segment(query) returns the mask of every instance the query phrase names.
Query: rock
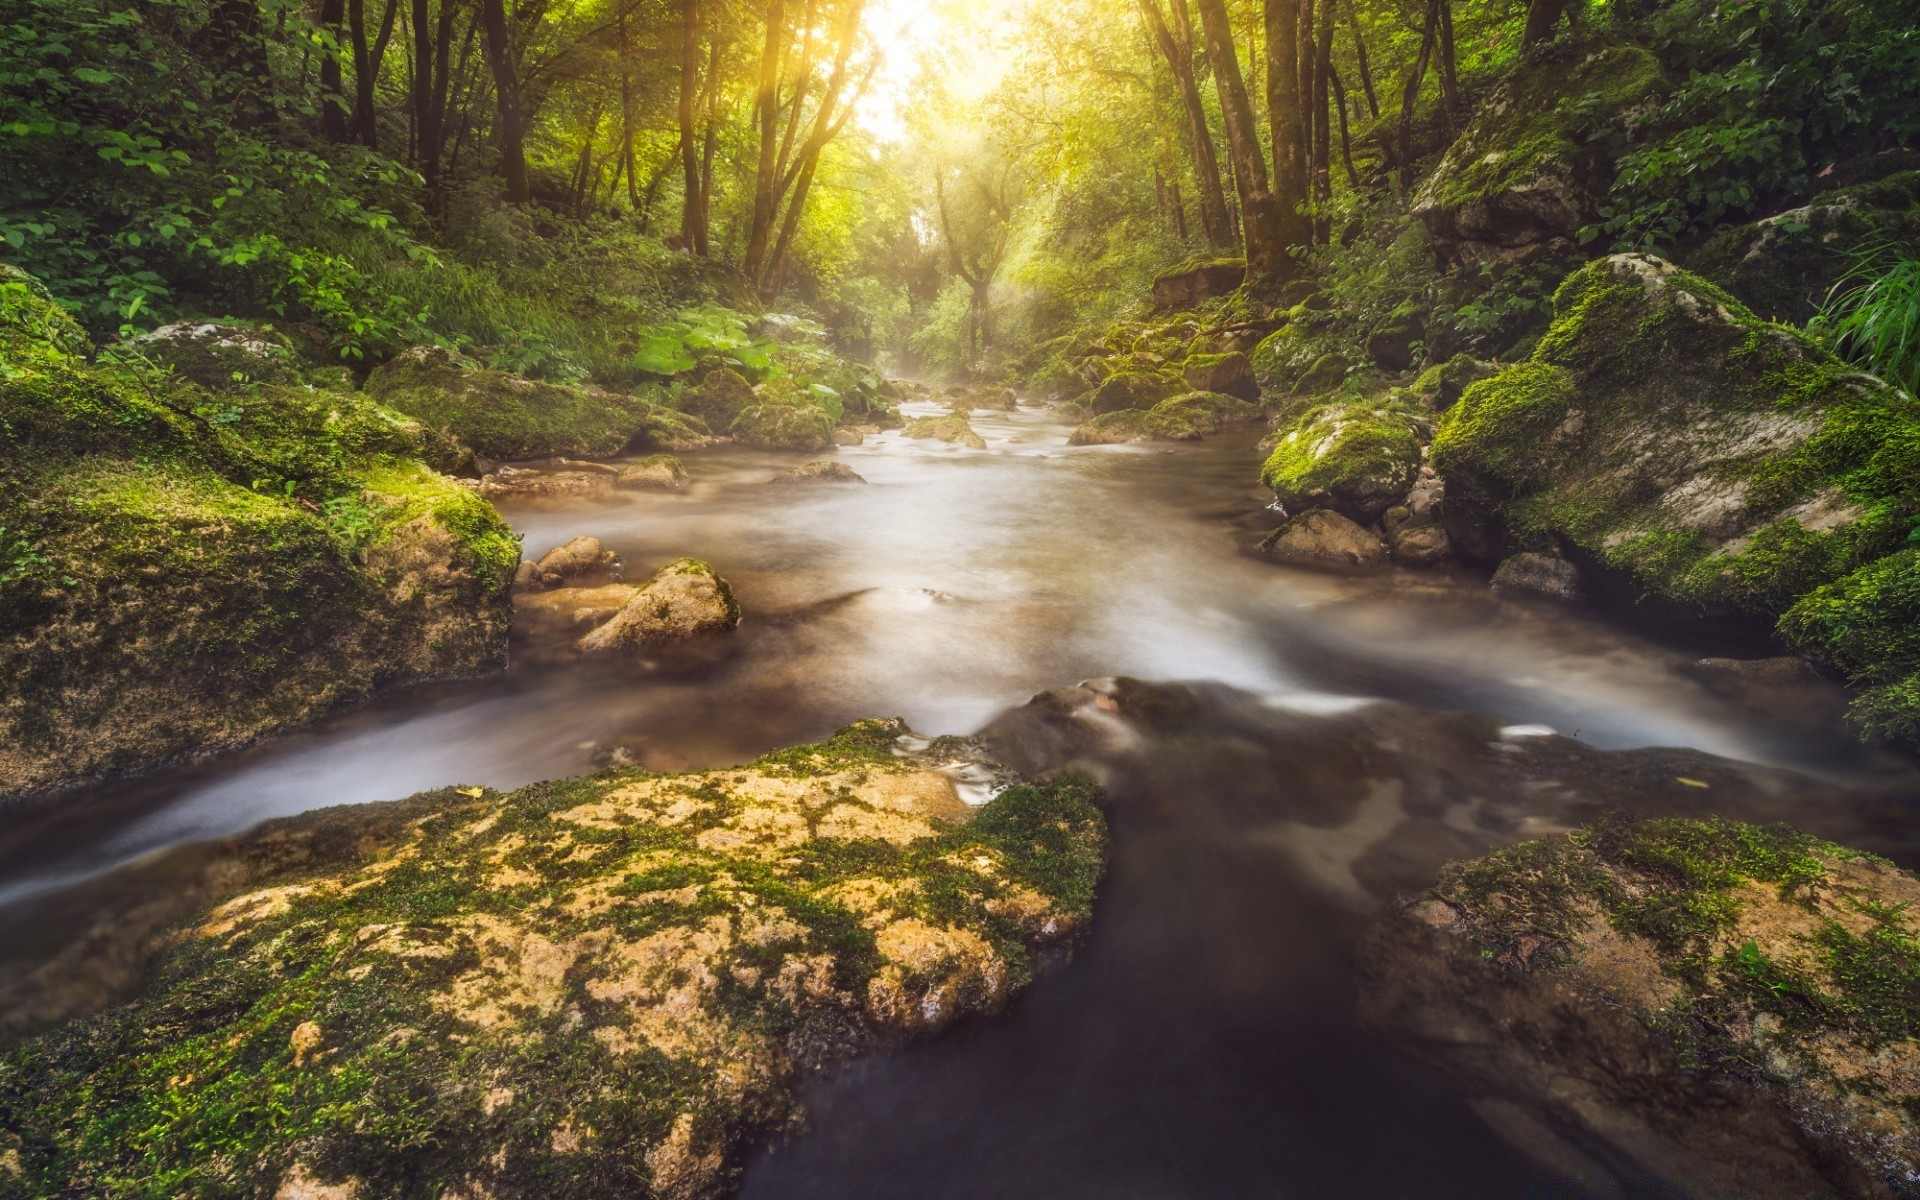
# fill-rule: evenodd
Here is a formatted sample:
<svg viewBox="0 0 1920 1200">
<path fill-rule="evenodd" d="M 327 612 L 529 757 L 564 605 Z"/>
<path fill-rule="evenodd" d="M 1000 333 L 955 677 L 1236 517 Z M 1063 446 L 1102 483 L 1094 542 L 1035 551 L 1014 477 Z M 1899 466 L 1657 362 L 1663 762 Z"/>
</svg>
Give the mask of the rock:
<svg viewBox="0 0 1920 1200">
<path fill-rule="evenodd" d="M 912 439 L 932 439 L 965 446 L 972 449 L 986 450 L 986 443 L 973 429 L 964 416 L 950 415 L 942 417 L 925 418 L 909 421 L 903 431 L 903 436 Z"/>
<path fill-rule="evenodd" d="M 1701 683 L 1712 694 L 1756 713 L 1772 723 L 1830 736 L 1841 727 L 1847 700 L 1844 690 L 1802 656 L 1774 656 L 1760 659 L 1704 658 L 1682 667 L 1682 672 Z"/>
<path fill-rule="evenodd" d="M 533 578 L 543 587 L 556 587 L 594 577 L 617 576 L 621 566 L 620 560 L 597 539 L 589 536 L 580 536 L 550 550 L 534 563 Z"/>
<path fill-rule="evenodd" d="M 1162 401 L 1149 410 L 1125 409 L 1104 414 L 1082 424 L 1070 435 L 1069 445 L 1115 444 L 1153 441 L 1192 441 L 1217 432 L 1231 424 L 1259 420 L 1261 413 L 1257 406 L 1230 396 L 1211 393 L 1195 392 Z"/>
<path fill-rule="evenodd" d="M 680 410 L 701 419 L 711 428 L 726 429 L 745 411 L 757 402 L 752 386 L 740 373 L 728 367 L 713 367 L 708 370 L 699 384 L 681 392 L 677 399 Z"/>
<path fill-rule="evenodd" d="M 1148 409 L 1160 402 L 1180 394 L 1186 385 L 1179 376 L 1169 372 L 1150 372 L 1135 370 L 1124 370 L 1111 375 L 1094 391 L 1086 402 L 1093 413 L 1102 414 L 1128 409 Z"/>
<path fill-rule="evenodd" d="M 1009 412 L 1016 411 L 1018 407 L 1017 395 L 1012 389 L 1002 386 L 988 386 L 971 389 L 964 398 L 971 407 Z"/>
<path fill-rule="evenodd" d="M 1780 826 L 1759 827 L 1726 820 L 1612 818 L 1569 835 L 1523 844 L 1446 868 L 1430 892 L 1398 906 L 1362 941 L 1358 958 L 1362 1023 L 1432 1060 L 1466 1087 L 1624 1161 L 1630 1173 L 1665 1181 L 1681 1195 L 1904 1197 L 1920 1164 L 1920 1026 L 1911 956 L 1920 881 L 1890 864 Z"/>
<path fill-rule="evenodd" d="M 1443 525 L 1431 520 L 1423 523 L 1409 523 L 1393 526 L 1387 532 L 1387 542 L 1395 561 L 1409 566 L 1433 566 L 1451 558 L 1451 545 Z"/>
<path fill-rule="evenodd" d="M 837 446 L 858 446 L 863 444 L 865 436 L 861 430 L 852 428 L 841 427 L 835 429 L 833 433 L 833 444 Z"/>
<path fill-rule="evenodd" d="M 560 586 L 545 590 L 537 585 L 525 590 L 516 603 L 515 616 L 517 634 L 522 628 L 533 634 L 562 633 L 569 644 L 579 639 L 583 627 L 589 629 L 610 621 L 642 589 L 638 585 L 614 582 L 593 586 Z M 523 564 L 533 577 L 532 564 Z"/>
<path fill-rule="evenodd" d="M 644 648 L 732 630 L 740 621 L 740 609 L 728 584 L 705 563 L 685 557 L 663 566 L 632 596 L 614 617 L 581 639 L 579 649 L 593 653 Z"/>
<path fill-rule="evenodd" d="M 1428 368 L 1419 375 L 1408 390 L 1430 411 L 1440 412 L 1454 406 L 1468 386 L 1497 372 L 1498 367 L 1463 353 Z"/>
<path fill-rule="evenodd" d="M 698 417 L 659 405 L 654 405 L 646 412 L 640 439 L 647 445 L 661 450 L 674 452 L 704 448 L 715 440 L 709 426 Z"/>
<path fill-rule="evenodd" d="M 514 499 L 554 499 L 583 497 L 606 491 L 615 484 L 617 478 L 597 471 L 546 471 L 537 469 L 503 466 L 466 485 L 479 495 L 489 500 Z"/>
<path fill-rule="evenodd" d="M 1537 47 L 1479 103 L 1471 120 L 1418 189 L 1412 201 L 1413 213 L 1430 229 L 1443 264 L 1458 267 L 1493 261 L 1527 261 L 1553 246 L 1571 245 L 1583 227 L 1592 223 L 1614 174 L 1607 147 L 1629 139 L 1657 107 L 1667 88 L 1653 54 L 1632 43 L 1567 39 L 1552 46 Z M 1586 97 L 1580 105 L 1561 103 L 1569 95 Z"/>
<path fill-rule="evenodd" d="M 1182 367 L 1183 377 L 1188 386 L 1196 392 L 1228 395 L 1244 401 L 1258 401 L 1260 392 L 1251 361 L 1246 354 L 1237 353 L 1205 354 L 1189 357 Z"/>
<path fill-rule="evenodd" d="M 1574 601 L 1584 598 L 1580 571 L 1575 565 L 1555 556 L 1530 552 L 1513 555 L 1502 561 L 1492 577 L 1491 584 L 1495 588 L 1527 592 L 1559 600 Z"/>
<path fill-rule="evenodd" d="M 1324 509 L 1314 509 L 1292 518 L 1261 542 L 1259 549 L 1276 561 L 1299 565 L 1377 566 L 1386 561 L 1388 549 L 1373 533 L 1336 512 Z"/>
<path fill-rule="evenodd" d="M 1883 446 L 1903 445 L 1920 419 L 1920 405 L 1839 362 L 1797 332 L 1762 322 L 1719 289 L 1652 256 L 1625 254 L 1600 260 L 1571 275 L 1555 296 L 1555 321 L 1530 360 L 1471 386 L 1442 420 L 1431 454 L 1447 485 L 1446 523 L 1457 550 L 1484 561 L 1523 547 L 1508 529 L 1521 524 L 1535 544 L 1548 540 L 1585 571 L 1597 593 L 1669 627 L 1760 639 L 1769 637 L 1783 614 L 1812 589 L 1897 549 L 1906 532 L 1885 523 L 1889 506 L 1920 509 L 1920 465 L 1890 470 Z"/>
<path fill-rule="evenodd" d="M 1908 243 L 1920 238 L 1920 171 L 1905 171 L 1874 181 L 1824 192 L 1805 204 L 1751 223 L 1722 227 L 1684 261 L 1687 268 L 1720 285 L 1759 315 L 1791 325 L 1805 325 L 1837 281 L 1854 266 L 1858 252 L 1879 246 Z"/>
<path fill-rule="evenodd" d="M 1426 421 L 1413 411 L 1389 403 L 1373 404 L 1357 401 L 1330 403 L 1309 411 L 1278 437 L 1262 469 L 1261 480 L 1289 512 L 1325 505 L 1362 524 L 1371 524 L 1406 496 L 1420 472 Z"/>
<path fill-rule="evenodd" d="M 1413 365 L 1415 346 L 1425 335 L 1424 319 L 1417 312 L 1391 316 L 1373 329 L 1367 336 L 1365 344 L 1369 357 L 1384 370 L 1391 372 L 1405 371 Z"/>
<path fill-rule="evenodd" d="M 815 452 L 827 449 L 833 444 L 834 422 L 831 416 L 817 407 L 773 402 L 757 404 L 743 411 L 729 428 L 729 434 L 743 444 L 763 449 Z"/>
<path fill-rule="evenodd" d="M 129 370 L 99 371 L 85 362 L 85 335 L 25 277 L 7 272 L 0 293 L 0 346 L 8 368 L 0 382 L 0 528 L 8 529 L 7 578 L 0 585 L 0 799 L 51 790 L 235 747 L 405 683 L 489 672 L 505 666 L 512 578 L 520 555 L 515 536 L 488 503 L 420 461 L 428 443 L 420 423 L 355 393 L 268 384 L 215 396 L 182 377 L 170 387 L 165 405 Z"/>
<path fill-rule="evenodd" d="M 235 322 L 180 322 L 164 325 L 131 341 L 127 350 L 176 371 L 179 375 L 212 391 L 239 392 L 254 384 L 290 384 L 299 382 L 302 373 L 299 360 L 288 340 L 269 326 Z"/>
<path fill-rule="evenodd" d="M 769 482 L 775 485 L 786 485 L 828 483 L 866 483 L 865 479 L 843 463 L 825 460 L 806 463 L 775 476 Z"/>
<path fill-rule="evenodd" d="M 628 489 L 679 491 L 690 481 L 690 477 L 677 457 L 661 454 L 649 456 L 636 463 L 620 469 L 617 478 L 617 486 Z"/>
<path fill-rule="evenodd" d="M 1163 308 L 1188 308 L 1206 299 L 1229 294 L 1241 286 L 1246 274 L 1245 260 L 1224 258 L 1210 260 L 1190 259 L 1165 270 L 1156 276 L 1153 283 L 1154 303 Z"/>
<path fill-rule="evenodd" d="M 1303 373 L 1295 381 L 1291 392 L 1298 396 L 1311 396 L 1329 393 L 1339 388 L 1353 371 L 1353 364 L 1343 353 L 1331 352 L 1315 358 Z"/>
<path fill-rule="evenodd" d="M 616 455 L 649 430 L 654 408 L 644 399 L 603 389 L 534 381 L 480 366 L 444 347 L 420 346 L 406 350 L 373 371 L 366 384 L 368 395 L 450 436 L 483 457 L 498 460 L 542 459 L 558 456 L 605 457 Z"/>
<path fill-rule="evenodd" d="M 1106 845 L 1097 789 L 1080 777 L 1011 785 L 973 813 L 935 759 L 900 721 L 873 720 L 739 766 L 670 775 L 626 767 L 508 792 L 451 787 L 395 803 L 338 807 L 286 819 L 184 858 L 147 905 L 172 906 L 137 998 L 42 1034 L 0 1061 L 0 1125 L 8 1130 L 8 1190 L 23 1196 L 103 1196 L 132 1179 L 247 1179 L 252 1196 L 337 1200 L 454 1195 L 519 1200 L 576 1195 L 704 1199 L 730 1194 L 748 1157 L 800 1118 L 804 1088 L 851 1057 L 994 1012 L 1031 977 L 1026 964 L 1067 950 L 1088 920 Z M 177 1131 L 209 1114 L 264 1111 L 276 1114 L 236 1132 L 217 1119 L 141 1145 L 125 1136 L 127 1125 Z M 113 952 L 140 962 L 138 940 L 119 939 Z"/>
</svg>

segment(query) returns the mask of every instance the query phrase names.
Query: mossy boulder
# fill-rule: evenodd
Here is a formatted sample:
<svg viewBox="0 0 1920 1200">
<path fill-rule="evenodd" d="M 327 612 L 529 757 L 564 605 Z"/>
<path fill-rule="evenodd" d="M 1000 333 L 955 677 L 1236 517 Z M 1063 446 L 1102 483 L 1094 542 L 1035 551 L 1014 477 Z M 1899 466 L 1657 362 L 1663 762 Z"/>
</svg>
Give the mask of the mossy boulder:
<svg viewBox="0 0 1920 1200">
<path fill-rule="evenodd" d="M 1879 180 L 1821 193 L 1805 204 L 1758 221 L 1722 228 L 1686 259 L 1685 266 L 1727 290 L 1757 314 L 1796 326 L 1808 322 L 1836 282 L 1853 266 L 1857 253 L 1881 246 L 1920 243 L 1920 171 L 1906 171 Z"/>
<path fill-rule="evenodd" d="M 621 469 L 615 479 L 616 486 L 628 489 L 677 491 L 683 489 L 691 479 L 679 458 L 665 453 L 647 456 Z"/>
<path fill-rule="evenodd" d="M 986 449 L 986 443 L 972 427 L 964 415 L 952 414 L 946 416 L 915 419 L 907 423 L 902 434 L 905 438 L 936 440 L 980 450 Z"/>
<path fill-rule="evenodd" d="M 1188 357 L 1181 367 L 1183 381 L 1196 392 L 1227 395 L 1246 401 L 1258 401 L 1260 391 L 1251 360 L 1246 354 L 1233 352 L 1214 354 L 1198 354 Z"/>
<path fill-rule="evenodd" d="M 1486 561 L 1523 549 L 1554 551 L 1575 562 L 1606 596 L 1672 626 L 1764 638 L 1800 597 L 1905 546 L 1920 506 L 1920 403 L 1836 360 L 1793 329 L 1763 322 L 1720 289 L 1655 257 L 1628 254 L 1597 261 L 1568 278 L 1555 296 L 1555 321 L 1530 359 L 1471 386 L 1443 419 L 1433 447 L 1433 462 L 1447 481 L 1446 523 L 1457 549 Z"/>
<path fill-rule="evenodd" d="M 508 590 L 519 556 L 518 541 L 486 501 L 420 462 L 427 440 L 418 422 L 355 394 L 266 386 L 241 395 L 209 393 L 181 377 L 92 368 L 79 359 L 70 329 L 14 296 L 0 319 L 0 332 L 32 344 L 8 353 L 0 400 L 0 796 L 45 790 L 236 745 L 401 682 L 482 672 L 505 666 Z"/>
<path fill-rule="evenodd" d="M 761 402 L 744 409 L 728 428 L 729 434 L 741 444 L 763 449 L 809 452 L 824 450 L 833 444 L 835 422 L 832 415 L 813 405 L 779 402 Z"/>
<path fill-rule="evenodd" d="M 1799 599 L 1781 621 L 1781 630 L 1792 647 L 1818 655 L 1840 669 L 1862 691 L 1851 712 L 1866 733 L 1910 745 L 1920 745 L 1920 548 L 1908 548 L 1871 562 Z"/>
<path fill-rule="evenodd" d="M 1495 373 L 1498 368 L 1462 352 L 1420 373 L 1407 391 L 1429 410 L 1439 412 L 1448 409 L 1458 401 L 1468 386 Z"/>
<path fill-rule="evenodd" d="M 1154 303 L 1164 308 L 1188 308 L 1204 300 L 1229 294 L 1240 287 L 1246 276 L 1246 260 L 1237 258 L 1204 258 L 1195 257 L 1183 261 L 1160 272 L 1153 281 Z"/>
<path fill-rule="evenodd" d="M 494 459 L 529 459 L 557 456 L 608 457 L 619 453 L 647 429 L 651 406 L 643 399 L 598 388 L 535 381 L 479 366 L 445 347 L 421 346 L 406 350 L 373 371 L 366 384 L 368 395 L 454 438 L 481 456 Z"/>
<path fill-rule="evenodd" d="M 23 365 L 37 361 L 67 362 L 88 355 L 92 348 L 85 331 L 67 310 L 57 302 L 38 280 L 11 264 L 0 263 L 0 358 L 10 364 Z"/>
<path fill-rule="evenodd" d="M 1781 826 L 1753 826 L 1724 819 L 1616 819 L 1448 866 L 1430 891 L 1397 907 L 1362 943 L 1359 960 L 1361 1014 L 1365 1023 L 1437 1061 L 1471 1090 L 1631 1163 L 1634 1172 L 1699 1195 L 1895 1197 L 1909 1195 L 1920 1160 L 1920 928 L 1913 917 L 1920 881 L 1886 862 Z"/>
<path fill-rule="evenodd" d="M 733 368 L 717 366 L 709 369 L 698 384 L 681 392 L 677 400 L 679 409 L 700 419 L 712 428 L 726 429 L 747 409 L 758 402 L 753 387 L 743 375 Z"/>
<path fill-rule="evenodd" d="M 1389 372 L 1407 371 L 1414 363 L 1418 346 L 1425 334 L 1425 320 L 1419 312 L 1396 312 L 1377 324 L 1366 336 L 1365 347 L 1369 358 L 1382 369 Z"/>
<path fill-rule="evenodd" d="M 1259 419 L 1260 409 L 1249 402 L 1218 393 L 1192 392 L 1160 402 L 1148 410 L 1125 409 L 1100 415 L 1078 426 L 1068 439 L 1071 445 L 1119 444 L 1152 441 L 1193 441 L 1218 432 L 1231 424 Z"/>
<path fill-rule="evenodd" d="M 714 1198 L 731 1195 L 748 1152 L 800 1120 L 803 1085 L 847 1057 L 996 1011 L 1029 983 L 1037 955 L 1068 947 L 1088 922 L 1106 838 L 1095 787 L 1075 775 L 1010 787 L 972 811 L 936 766 L 970 753 L 943 738 L 937 760 L 912 756 L 900 721 L 864 721 L 826 740 L 720 770 L 665 776 L 631 768 L 504 793 L 453 787 L 394 804 L 338 808 L 278 822 L 224 847 L 199 886 L 214 893 L 173 930 L 135 998 L 12 1046 L 0 1063 L 0 1110 L 11 1189 L 22 1196 L 104 1195 L 133 1186 L 174 1195 L 347 1196 L 437 1200 L 456 1194 L 527 1200 L 573 1195 Z"/>
<path fill-rule="evenodd" d="M 644 649 L 730 631 L 738 626 L 742 613 L 730 586 L 706 562 L 684 557 L 667 564 L 654 573 L 609 620 L 580 639 L 578 648 L 594 653 Z"/>
<path fill-rule="evenodd" d="M 289 340 L 270 326 L 223 321 L 170 323 L 134 339 L 119 352 L 137 355 L 212 391 L 237 391 L 255 384 L 289 384 L 302 381 L 302 365 Z"/>
<path fill-rule="evenodd" d="M 1331 402 L 1309 411 L 1278 437 L 1260 475 L 1263 484 L 1273 490 L 1279 503 L 1291 513 L 1318 507 L 1328 507 L 1363 525 L 1371 524 L 1406 497 L 1420 471 L 1427 421 L 1412 410 L 1389 403 L 1370 403 L 1356 399 Z"/>
<path fill-rule="evenodd" d="M 1256 345 L 1249 357 L 1258 385 L 1268 391 L 1284 391 L 1323 354 L 1317 341 L 1302 327 L 1288 323 L 1267 335 Z"/>
<path fill-rule="evenodd" d="M 1649 51 L 1629 42 L 1573 39 L 1531 50 L 1480 102 L 1468 124 L 1414 194 L 1413 212 L 1432 232 L 1440 258 L 1456 265 L 1530 258 L 1556 242 L 1570 243 L 1593 218 L 1613 176 L 1608 148 L 1633 135 L 1662 99 L 1667 87 L 1658 62 Z"/>
<path fill-rule="evenodd" d="M 1116 372 L 1103 381 L 1091 394 L 1089 405 L 1094 414 L 1102 414 L 1128 409 L 1147 409 L 1188 389 L 1186 383 L 1177 373 L 1161 370 L 1148 371 L 1131 369 Z"/>
<path fill-rule="evenodd" d="M 640 439 L 648 447 L 675 452 L 703 448 L 713 442 L 712 428 L 699 417 L 661 405 L 652 405 L 643 418 Z"/>
</svg>

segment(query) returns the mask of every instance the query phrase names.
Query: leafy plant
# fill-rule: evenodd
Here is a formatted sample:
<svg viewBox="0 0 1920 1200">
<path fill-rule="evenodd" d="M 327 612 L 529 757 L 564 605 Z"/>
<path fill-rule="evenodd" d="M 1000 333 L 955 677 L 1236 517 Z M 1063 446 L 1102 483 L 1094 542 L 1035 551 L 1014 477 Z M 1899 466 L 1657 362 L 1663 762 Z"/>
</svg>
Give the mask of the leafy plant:
<svg viewBox="0 0 1920 1200">
<path fill-rule="evenodd" d="M 327 501 L 322 508 L 323 515 L 335 533 L 353 552 L 358 553 L 370 544 L 379 524 L 378 513 L 357 495 L 349 493 Z"/>
<path fill-rule="evenodd" d="M 1881 246 L 1860 253 L 1853 267 L 1836 283 L 1808 328 L 1838 353 L 1912 394 L 1920 393 L 1920 259 L 1898 247 Z"/>
</svg>

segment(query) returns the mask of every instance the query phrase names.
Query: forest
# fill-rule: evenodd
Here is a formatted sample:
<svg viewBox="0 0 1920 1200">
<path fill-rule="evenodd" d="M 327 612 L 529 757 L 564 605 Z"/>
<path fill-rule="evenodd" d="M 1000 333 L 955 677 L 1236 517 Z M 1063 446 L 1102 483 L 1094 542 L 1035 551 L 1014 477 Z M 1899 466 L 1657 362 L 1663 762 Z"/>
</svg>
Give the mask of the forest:
<svg viewBox="0 0 1920 1200">
<path fill-rule="evenodd" d="M 1920 24 L 1910 0 L 5 0 L 0 5 L 0 1197 L 507 1200 L 511 1197 L 1646 1196 L 1904 1197 L 1920 1170 L 1920 427 Z"/>
</svg>

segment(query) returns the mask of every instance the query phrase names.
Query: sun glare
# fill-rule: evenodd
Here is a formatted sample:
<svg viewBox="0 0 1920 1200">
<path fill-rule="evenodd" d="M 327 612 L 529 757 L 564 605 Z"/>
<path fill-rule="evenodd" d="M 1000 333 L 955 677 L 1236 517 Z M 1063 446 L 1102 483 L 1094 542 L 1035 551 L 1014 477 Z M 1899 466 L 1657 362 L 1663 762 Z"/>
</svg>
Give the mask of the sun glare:
<svg viewBox="0 0 1920 1200">
<path fill-rule="evenodd" d="M 858 108 L 858 124 L 880 142 L 897 142 L 907 137 L 906 112 L 915 94 L 934 76 L 955 100 L 974 101 L 991 91 L 1004 75 L 1017 51 L 1016 31 L 1030 0 L 871 0 L 864 20 L 882 58 L 873 82 Z"/>
</svg>

